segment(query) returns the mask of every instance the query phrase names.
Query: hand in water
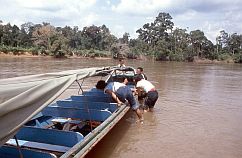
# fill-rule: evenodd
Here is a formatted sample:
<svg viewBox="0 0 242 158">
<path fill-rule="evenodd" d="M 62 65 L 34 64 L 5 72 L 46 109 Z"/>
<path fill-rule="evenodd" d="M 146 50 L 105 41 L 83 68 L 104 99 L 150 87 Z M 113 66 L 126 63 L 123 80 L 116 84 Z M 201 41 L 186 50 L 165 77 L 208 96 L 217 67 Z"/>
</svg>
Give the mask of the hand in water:
<svg viewBox="0 0 242 158">
<path fill-rule="evenodd" d="M 117 104 L 118 108 L 119 107 L 123 105 L 125 103 L 119 102 Z"/>
<path fill-rule="evenodd" d="M 143 119 L 139 119 L 135 122 L 137 123 L 144 124 L 144 119 L 142 118 Z"/>
</svg>

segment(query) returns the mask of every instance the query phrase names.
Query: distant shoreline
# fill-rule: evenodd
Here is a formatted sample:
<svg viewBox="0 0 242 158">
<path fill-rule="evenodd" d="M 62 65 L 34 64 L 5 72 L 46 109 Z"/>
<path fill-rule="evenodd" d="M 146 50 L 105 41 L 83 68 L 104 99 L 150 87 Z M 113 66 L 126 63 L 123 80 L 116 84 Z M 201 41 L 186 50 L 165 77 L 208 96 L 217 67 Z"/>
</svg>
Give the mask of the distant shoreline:
<svg viewBox="0 0 242 158">
<path fill-rule="evenodd" d="M 7 57 L 5 58 L 18 57 L 20 58 L 25 57 L 29 57 L 33 58 L 38 57 L 50 57 L 52 56 L 47 56 L 33 55 L 27 52 L 24 53 L 19 55 L 15 55 L 11 52 L 7 54 L 3 52 L 0 52 L 0 57 Z"/>
<path fill-rule="evenodd" d="M 54 56 L 44 55 L 32 55 L 31 53 L 27 52 L 22 53 L 18 55 L 15 55 L 11 52 L 7 54 L 3 52 L 0 52 L 0 58 L 55 58 Z M 71 59 L 75 58 L 80 59 L 90 59 L 105 60 L 110 60 L 113 58 L 109 57 L 91 57 L 75 56 L 69 56 L 65 57 L 60 57 L 64 59 L 66 58 L 67 59 Z"/>
<path fill-rule="evenodd" d="M 8 53 L 8 54 L 1 52 L 0 53 L 0 58 L 55 58 L 55 57 L 47 55 L 32 55 L 31 53 L 27 52 L 22 53 L 18 55 L 15 55 L 11 52 Z M 193 63 L 204 64 L 212 64 L 229 63 L 236 63 L 232 60 L 226 60 L 220 61 L 216 60 L 204 59 L 195 58 L 193 62 Z M 68 57 L 63 57 L 63 59 L 89 59 L 106 60 L 110 60 L 113 58 L 109 57 L 91 57 L 75 56 L 66 56 Z M 147 58 L 145 59 L 138 59 L 141 60 L 147 60 Z"/>
</svg>

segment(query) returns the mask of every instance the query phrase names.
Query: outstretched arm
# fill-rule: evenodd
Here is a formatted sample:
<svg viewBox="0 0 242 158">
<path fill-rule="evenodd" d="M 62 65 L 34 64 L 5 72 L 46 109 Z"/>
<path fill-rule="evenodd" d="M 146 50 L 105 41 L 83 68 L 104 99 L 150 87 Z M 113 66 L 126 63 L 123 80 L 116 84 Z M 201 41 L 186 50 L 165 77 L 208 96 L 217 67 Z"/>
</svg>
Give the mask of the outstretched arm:
<svg viewBox="0 0 242 158">
<path fill-rule="evenodd" d="M 106 90 L 105 92 L 111 95 L 114 100 L 119 104 L 123 104 L 122 103 L 118 98 L 116 94 L 111 90 Z"/>
</svg>

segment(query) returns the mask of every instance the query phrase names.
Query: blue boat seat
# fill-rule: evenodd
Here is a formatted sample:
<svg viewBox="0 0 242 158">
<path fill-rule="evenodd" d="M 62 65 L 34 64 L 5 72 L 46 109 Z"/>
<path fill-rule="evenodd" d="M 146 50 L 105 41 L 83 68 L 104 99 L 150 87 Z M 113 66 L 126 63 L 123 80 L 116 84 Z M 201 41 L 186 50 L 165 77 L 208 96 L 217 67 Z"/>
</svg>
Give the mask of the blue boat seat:
<svg viewBox="0 0 242 158">
<path fill-rule="evenodd" d="M 53 154 L 34 150 L 21 148 L 21 152 L 24 158 L 32 158 L 30 157 L 37 158 L 58 158 Z M 3 145 L 5 146 L 0 147 L 0 157 L 3 158 L 15 158 L 20 157 L 19 155 L 19 151 L 18 148 L 11 146 L 7 146 Z"/>
<path fill-rule="evenodd" d="M 30 121 L 33 120 L 34 120 L 43 116 L 44 115 L 40 112 L 32 118 L 31 117 Z"/>
<path fill-rule="evenodd" d="M 106 102 L 111 103 L 109 102 L 114 102 L 111 97 L 112 96 L 107 95 L 109 96 L 102 96 L 86 95 L 80 95 L 78 96 L 71 96 L 71 100 L 79 101 L 92 102 Z"/>
<path fill-rule="evenodd" d="M 44 150 L 57 152 L 64 153 L 68 151 L 71 147 L 67 147 L 58 145 L 48 144 L 36 142 L 34 142 L 23 140 L 18 140 L 18 143 L 20 147 L 25 147 L 35 149 Z M 6 144 L 10 145 L 17 146 L 15 139 L 10 139 Z"/>
<path fill-rule="evenodd" d="M 75 124 L 76 125 L 81 123 L 83 122 L 79 120 L 75 120 L 66 118 L 55 118 L 51 120 L 52 122 L 64 124 L 66 123 Z"/>
<path fill-rule="evenodd" d="M 101 92 L 97 91 L 86 91 L 81 94 L 85 96 L 85 95 L 89 96 L 87 95 L 94 96 L 104 96 L 104 97 L 109 95 L 107 94 L 102 91 Z"/>
<path fill-rule="evenodd" d="M 84 139 L 83 135 L 79 133 L 68 131 L 64 131 L 51 129 L 47 129 L 32 127 L 22 127 L 16 135 L 17 138 L 20 146 L 45 150 L 60 152 L 65 152 L 67 151 L 76 144 Z M 16 145 L 16 143 L 15 139 L 11 139 L 5 144 Z"/>
<path fill-rule="evenodd" d="M 30 127 L 24 126 L 26 127 L 21 128 L 19 132 L 16 135 L 17 138 L 23 140 L 33 141 L 38 142 L 49 144 L 61 145 L 64 146 L 71 147 L 84 138 L 82 134 L 74 132 L 69 131 L 65 131 L 50 129 L 46 129 L 34 127 Z"/>
<path fill-rule="evenodd" d="M 111 112 L 113 112 L 118 108 L 117 103 L 113 103 L 97 102 L 87 102 L 71 100 L 60 100 L 62 101 L 57 101 L 55 106 L 65 107 L 76 108 L 89 109 L 93 109 L 102 110 L 107 109 Z M 53 105 L 52 107 L 54 107 Z"/>
<path fill-rule="evenodd" d="M 102 121 L 104 121 L 112 114 L 110 111 L 106 110 L 87 109 L 75 108 L 63 107 L 55 106 L 57 107 L 51 106 L 47 106 L 49 107 L 44 108 L 42 112 L 45 116 L 59 117 L 70 118 L 84 120 Z"/>
</svg>

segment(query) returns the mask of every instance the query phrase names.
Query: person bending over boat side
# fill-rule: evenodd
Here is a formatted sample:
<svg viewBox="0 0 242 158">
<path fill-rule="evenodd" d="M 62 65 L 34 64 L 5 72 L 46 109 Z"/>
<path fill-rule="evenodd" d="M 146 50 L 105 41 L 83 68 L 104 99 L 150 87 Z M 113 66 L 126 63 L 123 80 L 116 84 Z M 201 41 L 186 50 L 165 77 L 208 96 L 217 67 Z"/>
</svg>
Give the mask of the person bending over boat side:
<svg viewBox="0 0 242 158">
<path fill-rule="evenodd" d="M 135 79 L 136 87 L 138 95 L 139 96 L 143 98 L 144 98 L 144 105 L 148 108 L 147 110 L 149 111 L 153 111 L 154 106 L 158 98 L 158 93 L 155 89 L 155 86 L 150 82 L 144 79 L 140 76 L 136 76 Z"/>
<path fill-rule="evenodd" d="M 130 88 L 127 86 L 128 80 L 127 78 L 123 77 L 122 79 L 123 83 L 117 82 L 111 82 L 105 87 L 104 92 L 110 94 L 115 101 L 120 105 L 126 102 L 127 100 L 133 110 L 135 111 L 138 117 L 140 122 L 143 123 L 143 115 L 140 110 L 138 102 L 136 101 L 134 96 Z"/>
</svg>

